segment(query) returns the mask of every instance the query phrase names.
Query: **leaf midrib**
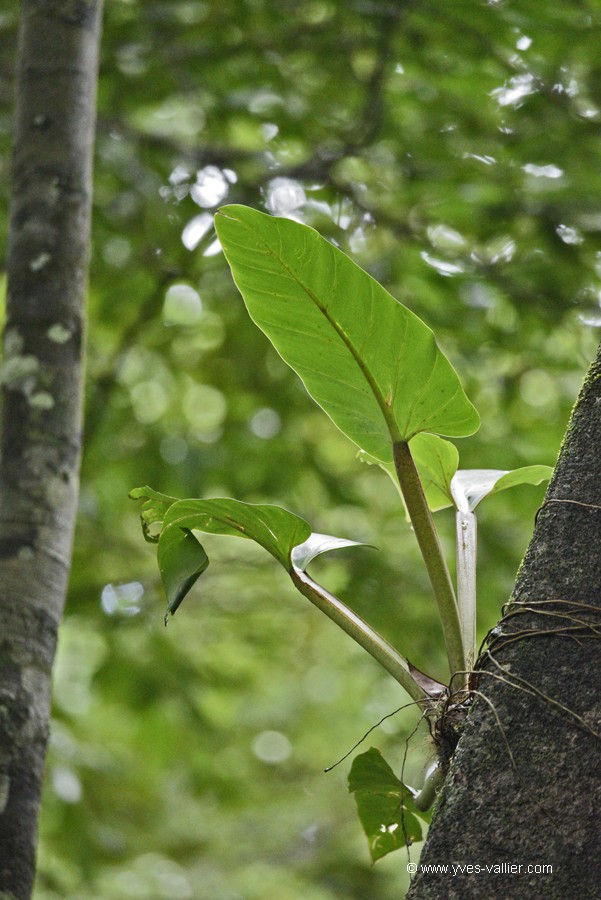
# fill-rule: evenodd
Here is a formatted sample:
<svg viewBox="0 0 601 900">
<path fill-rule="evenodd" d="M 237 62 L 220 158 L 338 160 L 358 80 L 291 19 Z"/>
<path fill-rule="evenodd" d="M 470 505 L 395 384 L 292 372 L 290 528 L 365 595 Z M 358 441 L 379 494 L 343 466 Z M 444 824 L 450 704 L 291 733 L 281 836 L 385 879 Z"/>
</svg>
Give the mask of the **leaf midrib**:
<svg viewBox="0 0 601 900">
<path fill-rule="evenodd" d="M 357 349 L 339 323 L 332 317 L 316 295 L 270 246 L 259 238 L 265 248 L 265 252 L 272 256 L 293 281 L 304 291 L 331 326 L 352 356 L 369 386 L 380 409 L 393 442 L 403 440 L 391 410 L 369 369 L 364 363 Z M 334 265 L 336 269 L 335 256 Z"/>
</svg>

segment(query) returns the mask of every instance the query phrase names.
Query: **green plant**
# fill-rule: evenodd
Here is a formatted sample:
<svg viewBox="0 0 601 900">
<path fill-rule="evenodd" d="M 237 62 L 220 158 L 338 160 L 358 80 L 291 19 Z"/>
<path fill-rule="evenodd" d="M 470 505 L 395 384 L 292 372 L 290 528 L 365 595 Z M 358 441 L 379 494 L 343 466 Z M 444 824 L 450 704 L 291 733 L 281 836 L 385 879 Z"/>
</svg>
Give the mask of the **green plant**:
<svg viewBox="0 0 601 900">
<path fill-rule="evenodd" d="M 437 604 L 449 665 L 448 686 L 424 675 L 359 616 L 309 576 L 307 568 L 316 556 L 357 542 L 314 533 L 306 521 L 280 507 L 248 504 L 232 499 L 174 499 L 146 487 L 132 490 L 131 497 L 144 500 L 141 518 L 146 539 L 158 542 L 158 563 L 168 602 L 166 617 L 173 614 L 210 561 L 194 532 L 234 535 L 257 541 L 286 569 L 295 587 L 374 657 L 391 674 L 432 722 L 439 720 L 443 706 L 465 715 L 475 654 L 476 505 L 487 495 L 523 483 L 537 484 L 551 475 L 548 466 L 530 466 L 511 471 L 458 469 L 459 457 L 456 447 L 444 438 L 470 436 L 479 426 L 479 416 L 465 394 L 454 369 L 438 347 L 432 331 L 363 270 L 311 228 L 283 218 L 277 218 L 240 206 L 227 206 L 216 213 L 216 232 L 250 315 L 289 366 L 297 372 L 310 395 L 357 446 L 364 461 L 382 466 L 398 487 L 418 542 Z M 421 837 L 420 819 L 426 818 L 443 770 L 434 765 L 420 792 L 408 787 L 398 779 L 376 749 L 355 757 L 349 780 L 374 860 Z M 453 505 L 457 516 L 457 593 L 442 552 L 432 512 Z"/>
</svg>

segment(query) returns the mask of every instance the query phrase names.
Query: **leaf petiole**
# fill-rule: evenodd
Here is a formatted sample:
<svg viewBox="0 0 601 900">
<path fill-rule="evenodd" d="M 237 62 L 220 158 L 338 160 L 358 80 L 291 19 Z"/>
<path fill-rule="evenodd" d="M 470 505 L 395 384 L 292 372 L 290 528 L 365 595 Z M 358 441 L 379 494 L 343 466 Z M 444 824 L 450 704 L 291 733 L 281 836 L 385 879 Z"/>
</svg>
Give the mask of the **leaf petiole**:
<svg viewBox="0 0 601 900">
<path fill-rule="evenodd" d="M 471 670 L 474 664 L 476 637 L 476 564 L 477 542 L 477 521 L 475 512 L 458 510 L 456 514 L 456 548 L 457 570 L 457 593 L 460 623 L 466 656 L 466 669 Z"/>
<path fill-rule="evenodd" d="M 419 702 L 428 700 L 427 694 L 414 679 L 410 671 L 409 664 L 381 635 L 338 598 L 312 579 L 307 573 L 293 565 L 289 571 L 290 577 L 296 589 L 351 637 L 385 668 L 413 699 Z"/>
<path fill-rule="evenodd" d="M 430 580 L 438 607 L 447 653 L 451 677 L 455 672 L 466 671 L 465 653 L 462 637 L 456 596 L 434 523 L 408 443 L 403 441 L 396 442 L 393 446 L 395 468 L 405 503 Z"/>
</svg>

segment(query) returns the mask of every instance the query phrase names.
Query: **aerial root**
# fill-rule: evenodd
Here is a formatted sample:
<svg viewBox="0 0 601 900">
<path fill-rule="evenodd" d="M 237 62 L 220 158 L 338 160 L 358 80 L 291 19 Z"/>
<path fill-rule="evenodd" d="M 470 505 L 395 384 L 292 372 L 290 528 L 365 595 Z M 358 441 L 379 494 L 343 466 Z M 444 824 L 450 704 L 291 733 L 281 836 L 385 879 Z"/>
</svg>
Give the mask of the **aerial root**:
<svg viewBox="0 0 601 900">
<path fill-rule="evenodd" d="M 486 655 L 517 641 L 548 636 L 564 637 L 578 642 L 582 640 L 601 637 L 601 609 L 591 604 L 573 600 L 555 599 L 523 601 L 511 601 L 502 607 L 503 616 L 499 623 L 487 633 L 480 647 L 475 669 L 479 671 L 481 659 Z M 551 620 L 544 627 L 531 627 L 520 630 L 513 630 L 517 624 L 516 619 L 525 615 L 563 622 L 554 628 Z"/>
</svg>

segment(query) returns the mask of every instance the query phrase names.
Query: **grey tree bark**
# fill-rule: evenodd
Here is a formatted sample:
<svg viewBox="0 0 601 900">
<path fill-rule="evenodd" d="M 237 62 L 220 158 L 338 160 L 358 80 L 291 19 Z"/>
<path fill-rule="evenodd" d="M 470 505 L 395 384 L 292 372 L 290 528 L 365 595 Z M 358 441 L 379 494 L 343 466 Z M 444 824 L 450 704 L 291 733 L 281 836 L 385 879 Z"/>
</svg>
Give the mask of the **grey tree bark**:
<svg viewBox="0 0 601 900">
<path fill-rule="evenodd" d="M 89 250 L 93 144 L 101 10 L 101 0 L 22 0 L 16 83 L 16 104 L 8 265 L 7 307 L 2 372 L 2 413 L 0 476 L 0 825 L 0 898 L 30 898 L 34 878 L 38 815 L 48 732 L 52 665 L 67 586 L 77 500 L 80 453 L 86 280 Z"/>
<path fill-rule="evenodd" d="M 546 500 L 538 515 L 534 534 L 516 581 L 510 611 L 491 641 L 491 658 L 485 658 L 478 688 L 485 697 L 477 697 L 458 745 L 409 895 L 412 900 L 485 898 L 489 900 L 519 898 L 601 898 L 601 584 L 601 349 L 588 373 L 572 415 Z M 436 866 L 447 866 L 447 872 L 434 870 Z"/>
</svg>

